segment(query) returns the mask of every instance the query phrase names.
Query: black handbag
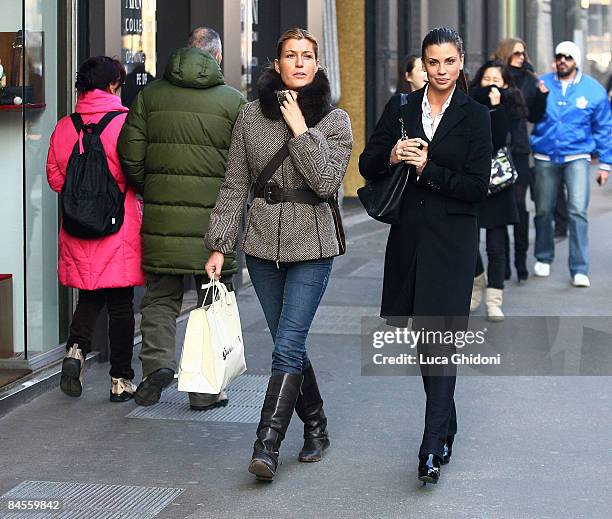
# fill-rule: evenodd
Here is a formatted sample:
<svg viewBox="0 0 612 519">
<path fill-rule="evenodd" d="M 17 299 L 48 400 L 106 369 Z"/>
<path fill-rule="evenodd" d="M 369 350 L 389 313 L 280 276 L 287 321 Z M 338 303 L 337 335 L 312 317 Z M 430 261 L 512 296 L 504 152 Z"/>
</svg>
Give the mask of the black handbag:
<svg viewBox="0 0 612 519">
<path fill-rule="evenodd" d="M 389 167 L 387 173 L 367 182 L 365 186 L 357 190 L 358 197 L 369 216 L 378 221 L 389 224 L 396 224 L 400 222 L 400 211 L 404 192 L 408 183 L 408 179 L 410 170 L 410 166 L 403 162 L 397 164 Z M 401 131 L 402 139 L 407 138 L 402 117 L 400 117 Z M 400 107 L 405 105 L 407 100 L 407 94 L 401 94 Z"/>
</svg>

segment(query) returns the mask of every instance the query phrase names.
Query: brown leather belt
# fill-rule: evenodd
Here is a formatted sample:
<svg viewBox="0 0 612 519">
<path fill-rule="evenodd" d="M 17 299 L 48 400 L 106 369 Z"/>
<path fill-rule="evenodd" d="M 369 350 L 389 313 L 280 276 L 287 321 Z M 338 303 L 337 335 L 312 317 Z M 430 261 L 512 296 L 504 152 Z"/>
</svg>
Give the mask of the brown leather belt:
<svg viewBox="0 0 612 519">
<path fill-rule="evenodd" d="M 277 204 L 283 202 L 292 202 L 313 205 L 317 205 L 326 201 L 326 199 L 321 198 L 313 191 L 309 189 L 298 189 L 282 188 L 274 182 L 269 182 L 264 185 L 263 189 L 254 189 L 254 198 L 262 198 L 269 204 Z"/>
</svg>

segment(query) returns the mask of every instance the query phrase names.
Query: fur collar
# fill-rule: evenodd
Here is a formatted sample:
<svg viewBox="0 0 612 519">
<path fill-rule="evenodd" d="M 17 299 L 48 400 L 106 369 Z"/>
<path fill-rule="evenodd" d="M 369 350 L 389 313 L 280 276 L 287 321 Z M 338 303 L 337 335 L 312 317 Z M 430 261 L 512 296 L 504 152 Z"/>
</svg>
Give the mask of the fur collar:
<svg viewBox="0 0 612 519">
<path fill-rule="evenodd" d="M 303 113 L 308 127 L 313 127 L 333 109 L 331 102 L 331 92 L 328 78 L 323 70 L 319 69 L 311 83 L 305 86 L 299 91 L 298 104 Z M 279 75 L 272 66 L 263 72 L 258 81 L 257 90 L 262 112 L 266 118 L 277 120 L 282 118 L 277 98 L 276 91 L 286 89 Z"/>
</svg>

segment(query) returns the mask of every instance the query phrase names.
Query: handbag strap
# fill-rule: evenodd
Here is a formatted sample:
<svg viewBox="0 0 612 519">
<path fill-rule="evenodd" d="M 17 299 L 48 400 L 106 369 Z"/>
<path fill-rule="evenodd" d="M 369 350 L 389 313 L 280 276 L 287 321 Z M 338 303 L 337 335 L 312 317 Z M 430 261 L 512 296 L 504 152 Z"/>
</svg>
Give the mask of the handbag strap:
<svg viewBox="0 0 612 519">
<path fill-rule="evenodd" d="M 406 123 L 402 109 L 407 103 L 408 99 L 408 94 L 406 93 L 401 93 L 400 96 L 400 116 L 398 120 L 400 124 L 401 128 L 401 136 L 403 140 L 407 137 L 405 127 L 406 129 Z"/>
<path fill-rule="evenodd" d="M 260 174 L 254 186 L 255 192 L 261 192 L 267 183 L 272 177 L 277 169 L 281 166 L 282 162 L 289 156 L 289 149 L 287 143 L 285 143 L 268 162 Z"/>
</svg>

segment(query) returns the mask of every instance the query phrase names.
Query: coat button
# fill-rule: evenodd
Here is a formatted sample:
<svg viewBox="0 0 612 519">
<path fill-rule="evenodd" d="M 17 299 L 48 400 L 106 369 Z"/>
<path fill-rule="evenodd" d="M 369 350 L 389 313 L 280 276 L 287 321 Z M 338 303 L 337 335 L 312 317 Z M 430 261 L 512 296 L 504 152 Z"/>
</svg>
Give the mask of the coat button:
<svg viewBox="0 0 612 519">
<path fill-rule="evenodd" d="M 422 206 L 424 206 L 424 199 L 420 199 L 419 201 L 419 205 Z"/>
</svg>

